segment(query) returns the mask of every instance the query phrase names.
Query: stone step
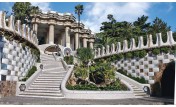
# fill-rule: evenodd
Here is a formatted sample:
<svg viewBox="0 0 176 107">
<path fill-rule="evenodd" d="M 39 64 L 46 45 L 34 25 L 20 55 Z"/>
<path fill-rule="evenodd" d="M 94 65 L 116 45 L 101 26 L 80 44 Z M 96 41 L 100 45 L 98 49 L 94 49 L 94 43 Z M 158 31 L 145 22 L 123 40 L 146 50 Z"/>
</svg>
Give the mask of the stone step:
<svg viewBox="0 0 176 107">
<path fill-rule="evenodd" d="M 60 88 L 32 88 L 30 87 L 26 90 L 35 91 L 37 90 L 42 91 L 60 91 Z"/>
<path fill-rule="evenodd" d="M 59 81 L 63 79 L 61 78 L 38 78 L 35 80 L 39 81 L 37 80 L 41 81 L 39 80 L 44 81 L 42 80 L 50 81 L 54 80 L 55 81 Z"/>
<path fill-rule="evenodd" d="M 62 74 L 66 74 L 66 72 L 44 72 L 42 73 L 48 75 L 52 74 L 56 75 L 59 74 L 57 75 Z"/>
<path fill-rule="evenodd" d="M 60 93 L 45 93 L 39 92 L 41 93 L 29 92 L 25 92 L 19 95 L 31 95 L 44 96 L 56 96 L 61 97 L 64 96 Z"/>
<path fill-rule="evenodd" d="M 56 75 L 58 74 L 53 75 L 55 74 L 42 74 L 38 77 L 44 77 L 42 76 L 47 77 L 64 77 L 65 76 L 64 72 L 63 75 L 61 72 L 60 74 Z"/>
<path fill-rule="evenodd" d="M 39 83 L 41 82 L 37 83 L 35 82 L 31 85 L 58 85 L 59 84 L 60 86 L 61 82 L 59 83 L 60 82 L 56 83 Z"/>
<path fill-rule="evenodd" d="M 29 92 L 38 93 L 61 93 L 61 90 L 27 90 L 24 92 L 28 92 L 31 93 Z"/>
<path fill-rule="evenodd" d="M 143 91 L 132 91 L 135 93 L 146 93 Z"/>
<path fill-rule="evenodd" d="M 138 96 L 147 96 L 147 94 L 143 93 L 137 93 L 136 95 L 136 93 L 133 95 Z"/>
<path fill-rule="evenodd" d="M 47 84 L 54 83 L 58 83 L 58 84 L 62 82 L 60 81 L 36 81 L 33 83 L 49 83 Z"/>
<path fill-rule="evenodd" d="M 63 79 L 63 76 L 59 77 L 60 76 L 54 77 L 50 77 L 44 76 L 40 76 L 36 79 Z"/>
<path fill-rule="evenodd" d="M 38 87 L 32 86 L 31 88 L 31 86 L 27 89 L 30 90 L 50 90 L 48 89 L 53 90 L 58 90 L 56 89 L 60 90 L 60 86 L 56 87 Z"/>
<path fill-rule="evenodd" d="M 33 85 L 33 84 L 29 87 L 32 88 L 60 88 L 60 87 L 59 83 L 58 85 Z"/>
<path fill-rule="evenodd" d="M 47 96 L 35 95 L 19 95 L 17 96 L 28 97 L 41 98 L 48 98 L 55 99 L 62 98 L 60 99 L 64 98 L 62 94 L 62 96 Z"/>
</svg>

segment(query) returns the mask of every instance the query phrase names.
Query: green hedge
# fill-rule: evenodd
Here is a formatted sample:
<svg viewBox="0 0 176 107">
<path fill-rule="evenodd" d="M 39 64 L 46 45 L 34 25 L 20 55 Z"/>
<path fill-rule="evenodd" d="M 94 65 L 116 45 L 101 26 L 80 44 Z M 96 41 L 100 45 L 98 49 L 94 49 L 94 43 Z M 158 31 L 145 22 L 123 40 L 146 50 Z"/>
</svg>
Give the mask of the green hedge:
<svg viewBox="0 0 176 107">
<path fill-rule="evenodd" d="M 143 78 L 136 77 L 132 77 L 132 75 L 131 74 L 127 74 L 127 71 L 125 71 L 121 69 L 117 70 L 117 72 L 118 72 L 136 81 L 140 83 L 145 84 L 149 82 L 147 81 L 142 77 Z"/>
<path fill-rule="evenodd" d="M 64 57 L 64 61 L 68 64 L 73 64 L 73 61 L 74 59 L 72 55 L 70 56 L 66 56 Z"/>
<path fill-rule="evenodd" d="M 22 79 L 22 81 L 25 81 L 32 76 L 35 72 L 36 70 L 37 72 L 37 70 L 36 66 L 32 66 L 32 67 L 28 72 L 25 78 Z"/>
<path fill-rule="evenodd" d="M 121 84 L 120 80 L 117 79 L 114 83 L 107 85 L 103 87 L 104 86 L 98 87 L 97 86 L 92 84 L 88 84 L 80 85 L 78 84 L 74 86 L 72 86 L 68 84 L 66 86 L 67 89 L 70 90 L 92 90 L 107 91 L 113 91 L 117 90 L 115 91 L 119 90 L 117 91 L 121 90 L 125 91 L 126 90 L 130 90 L 123 84 Z"/>
</svg>

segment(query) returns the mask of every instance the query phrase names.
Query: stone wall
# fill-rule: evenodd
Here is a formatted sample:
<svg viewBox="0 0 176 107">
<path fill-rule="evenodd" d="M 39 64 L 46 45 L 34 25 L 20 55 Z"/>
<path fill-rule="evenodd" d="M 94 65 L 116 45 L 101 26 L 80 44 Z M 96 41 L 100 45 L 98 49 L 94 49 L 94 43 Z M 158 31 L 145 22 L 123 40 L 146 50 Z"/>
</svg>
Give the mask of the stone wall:
<svg viewBox="0 0 176 107">
<path fill-rule="evenodd" d="M 15 96 L 16 90 L 16 81 L 0 81 L 0 97 L 14 96 Z"/>
<path fill-rule="evenodd" d="M 167 65 L 166 64 L 174 60 L 175 58 L 173 54 L 168 53 L 168 54 L 157 55 L 155 56 L 150 56 L 146 55 L 144 58 L 138 59 L 132 58 L 134 59 L 123 59 L 116 62 L 116 65 L 118 69 L 123 69 L 125 70 L 134 77 L 138 77 L 142 78 L 142 77 L 146 80 L 147 80 L 149 84 L 153 84 L 161 79 L 163 71 L 166 68 L 163 68 Z"/>
</svg>

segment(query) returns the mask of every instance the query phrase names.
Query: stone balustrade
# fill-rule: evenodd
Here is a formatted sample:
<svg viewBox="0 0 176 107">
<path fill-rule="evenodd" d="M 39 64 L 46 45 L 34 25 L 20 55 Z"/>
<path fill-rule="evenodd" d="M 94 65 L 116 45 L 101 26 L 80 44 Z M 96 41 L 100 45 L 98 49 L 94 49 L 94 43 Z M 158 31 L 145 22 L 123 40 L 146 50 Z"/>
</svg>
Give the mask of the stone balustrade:
<svg viewBox="0 0 176 107">
<path fill-rule="evenodd" d="M 135 40 L 136 39 L 132 38 L 131 37 L 130 46 L 128 49 L 128 44 L 127 40 L 125 40 L 123 41 L 123 45 L 121 48 L 121 43 L 119 42 L 117 42 L 117 46 L 114 45 L 116 44 L 112 44 L 109 48 L 108 44 L 106 47 L 103 47 L 100 49 L 101 48 L 95 49 L 95 59 L 101 58 L 107 56 L 113 55 L 116 54 L 123 53 L 131 51 L 140 50 L 151 48 L 161 47 L 166 46 L 172 46 L 176 44 L 176 41 L 174 41 L 173 37 L 172 33 L 173 35 L 172 31 L 168 31 L 167 34 L 167 41 L 165 43 L 163 42 L 161 33 L 157 33 L 156 36 L 156 44 L 153 43 L 152 35 L 148 35 L 147 38 L 148 36 L 147 40 L 147 44 L 145 46 L 144 43 L 143 38 L 141 35 L 139 38 L 138 44 L 136 47 Z"/>
<path fill-rule="evenodd" d="M 2 11 L 0 11 L 0 28 L 1 30 L 10 32 L 15 35 L 18 36 L 19 36 L 24 39 L 31 43 L 32 44 L 37 48 L 38 46 L 38 40 L 36 34 L 32 31 L 34 30 L 32 30 L 27 26 L 29 25 L 23 24 L 21 26 L 21 21 L 19 20 L 15 21 L 15 18 L 12 14 L 8 19 L 7 21 L 6 18 L 6 13 Z"/>
</svg>

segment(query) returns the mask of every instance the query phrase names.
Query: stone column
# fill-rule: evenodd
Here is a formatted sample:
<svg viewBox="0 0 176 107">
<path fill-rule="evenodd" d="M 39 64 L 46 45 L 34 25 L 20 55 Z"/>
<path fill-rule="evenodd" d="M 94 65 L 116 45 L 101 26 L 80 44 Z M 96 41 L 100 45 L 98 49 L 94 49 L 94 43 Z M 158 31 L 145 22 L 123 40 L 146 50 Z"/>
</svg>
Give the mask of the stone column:
<svg viewBox="0 0 176 107">
<path fill-rule="evenodd" d="M 92 50 L 93 48 L 93 42 L 90 42 L 89 45 Z"/>
<path fill-rule="evenodd" d="M 71 38 L 72 50 L 75 50 L 75 42 L 74 37 Z"/>
<path fill-rule="evenodd" d="M 83 47 L 86 48 L 87 48 L 87 38 L 84 37 L 83 40 Z"/>
<path fill-rule="evenodd" d="M 79 40 L 78 33 L 75 33 L 75 50 L 79 48 Z"/>
<path fill-rule="evenodd" d="M 37 36 L 38 27 L 38 24 L 36 23 L 35 22 L 33 32 L 34 30 Z"/>
<path fill-rule="evenodd" d="M 70 31 L 69 33 L 70 28 L 68 27 L 66 27 L 65 30 L 66 43 L 66 47 L 69 47 L 70 49 Z"/>
<path fill-rule="evenodd" d="M 54 44 L 54 25 L 50 24 L 52 25 L 49 25 L 49 44 Z"/>
</svg>

